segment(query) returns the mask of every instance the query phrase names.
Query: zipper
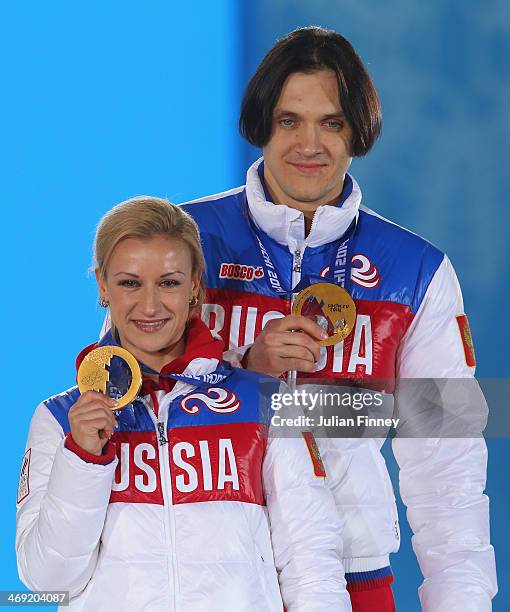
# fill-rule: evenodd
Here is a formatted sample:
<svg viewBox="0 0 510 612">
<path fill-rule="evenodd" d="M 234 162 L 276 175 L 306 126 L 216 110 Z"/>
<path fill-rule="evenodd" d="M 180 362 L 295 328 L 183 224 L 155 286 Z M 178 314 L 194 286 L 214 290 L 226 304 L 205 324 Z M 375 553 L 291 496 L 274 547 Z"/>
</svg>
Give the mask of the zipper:
<svg viewBox="0 0 510 612">
<path fill-rule="evenodd" d="M 294 253 L 294 261 L 293 272 L 296 273 L 301 273 L 302 253 L 300 249 L 297 249 Z"/>
<path fill-rule="evenodd" d="M 157 422 L 158 436 L 158 442 L 161 447 L 169 442 L 165 436 L 165 426 L 163 422 Z"/>
<path fill-rule="evenodd" d="M 303 252 L 299 247 L 293 252 L 292 275 L 292 287 L 294 287 L 300 282 L 301 278 Z M 294 391 L 296 387 L 296 371 L 289 371 L 287 375 L 287 379 L 286 381 L 292 391 Z M 295 300 L 295 296 L 294 293 L 291 293 L 290 303 L 291 311 Z"/>
<path fill-rule="evenodd" d="M 313 215 L 312 222 L 310 228 L 310 232 L 309 230 L 308 236 L 313 232 L 314 228 L 314 226 L 318 223 L 317 218 L 318 220 L 317 212 L 318 208 L 314 213 Z"/>
<path fill-rule="evenodd" d="M 303 253 L 306 246 L 304 247 L 299 247 L 294 250 L 293 254 L 292 269 L 291 267 L 292 277 L 292 287 L 295 287 L 301 279 L 302 265 L 303 257 Z M 291 296 L 291 307 L 294 300 L 294 293 Z"/>
<path fill-rule="evenodd" d="M 166 424 L 168 409 L 173 399 L 182 393 L 182 385 L 177 383 L 171 393 L 164 396 L 163 401 L 160 403 L 157 418 L 151 406 L 144 399 L 142 401 L 146 407 L 153 422 L 158 436 L 158 454 L 160 469 L 162 495 L 163 497 L 165 540 L 166 540 L 167 548 L 171 550 L 172 567 L 167 567 L 169 583 L 173 585 L 173 612 L 180 612 L 179 598 L 180 590 L 177 564 L 176 541 L 176 528 L 172 494 L 172 487 L 168 438 L 168 433 L 166 430 Z"/>
</svg>

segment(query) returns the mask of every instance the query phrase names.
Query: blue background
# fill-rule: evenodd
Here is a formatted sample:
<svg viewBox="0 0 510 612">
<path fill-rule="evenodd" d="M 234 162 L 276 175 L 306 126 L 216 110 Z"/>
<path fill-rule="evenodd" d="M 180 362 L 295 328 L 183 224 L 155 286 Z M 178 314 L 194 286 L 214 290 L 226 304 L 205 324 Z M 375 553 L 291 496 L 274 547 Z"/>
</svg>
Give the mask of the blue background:
<svg viewBox="0 0 510 612">
<path fill-rule="evenodd" d="M 381 98 L 384 117 L 383 136 L 366 159 L 355 160 L 351 169 L 361 186 L 367 206 L 426 237 L 450 255 L 460 279 L 477 349 L 479 378 L 508 377 L 509 242 L 507 237 L 510 176 L 507 168 L 510 139 L 510 4 L 505 0 L 437 0 L 426 3 L 415 0 L 284 1 L 280 0 L 196 2 L 188 4 L 162 1 L 134 2 L 36 2 L 19 0 L 2 4 L 0 42 L 2 207 L 8 267 L 4 289 L 4 398 L 4 461 L 0 591 L 23 588 L 17 577 L 14 552 L 14 522 L 17 479 L 31 413 L 40 400 L 74 383 L 74 357 L 83 346 L 95 340 L 102 320 L 93 279 L 89 272 L 95 223 L 111 205 L 137 194 L 162 195 L 179 202 L 243 184 L 246 167 L 257 155 L 237 134 L 238 108 L 244 86 L 261 58 L 277 38 L 296 26 L 315 24 L 332 27 L 349 38 L 369 68 Z M 510 570 L 509 541 L 506 514 L 509 500 L 507 470 L 510 447 L 508 439 L 489 440 L 490 457 L 488 491 L 491 498 L 493 543 L 496 547 L 500 591 L 493 610 L 510 609 L 510 591 L 505 583 Z M 399 506 L 404 542 L 392 561 L 398 610 L 419 611 L 416 590 L 421 578 L 411 548 L 403 506 Z M 393 479 L 397 470 L 387 452 Z"/>
</svg>

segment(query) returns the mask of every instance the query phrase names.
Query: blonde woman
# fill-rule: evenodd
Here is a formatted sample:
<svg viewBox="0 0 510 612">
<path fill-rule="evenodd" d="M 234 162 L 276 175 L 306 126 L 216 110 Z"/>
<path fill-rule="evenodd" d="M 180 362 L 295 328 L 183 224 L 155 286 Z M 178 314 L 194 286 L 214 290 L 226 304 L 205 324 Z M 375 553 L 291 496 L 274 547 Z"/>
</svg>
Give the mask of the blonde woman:
<svg viewBox="0 0 510 612">
<path fill-rule="evenodd" d="M 98 344 L 118 344 L 130 351 L 141 365 L 145 380 L 138 398 L 125 409 L 115 412 L 115 400 L 93 390 L 80 395 L 76 386 L 39 404 L 31 423 L 18 501 L 16 546 L 20 577 L 30 589 L 70 591 L 70 610 L 102 611 L 263 612 L 281 611 L 298 612 L 350 610 L 338 549 L 341 527 L 311 441 L 307 438 L 280 439 L 267 436 L 270 416 L 260 392 L 262 375 L 233 368 L 222 361 L 223 342 L 214 338 L 197 315 L 204 293 L 202 278 L 204 263 L 197 227 L 186 213 L 162 199 L 138 198 L 121 203 L 105 215 L 98 226 L 95 242 L 95 263 L 100 302 L 110 309 L 112 328 Z M 79 362 L 95 345 L 81 351 Z M 269 386 L 278 391 L 279 383 L 275 380 Z"/>
</svg>

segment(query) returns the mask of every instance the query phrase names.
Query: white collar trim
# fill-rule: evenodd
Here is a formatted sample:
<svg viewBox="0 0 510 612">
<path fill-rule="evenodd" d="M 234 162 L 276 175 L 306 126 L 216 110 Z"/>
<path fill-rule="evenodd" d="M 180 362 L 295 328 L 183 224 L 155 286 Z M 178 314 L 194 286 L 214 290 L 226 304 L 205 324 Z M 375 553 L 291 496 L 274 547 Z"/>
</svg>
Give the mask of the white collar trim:
<svg viewBox="0 0 510 612">
<path fill-rule="evenodd" d="M 274 240 L 280 244 L 293 247 L 297 244 L 314 248 L 341 238 L 357 215 L 362 198 L 360 188 L 352 176 L 352 191 L 341 207 L 328 205 L 319 206 L 314 217 L 311 230 L 308 236 L 304 239 L 304 217 L 303 213 L 286 205 L 277 205 L 266 200 L 264 189 L 258 174 L 258 167 L 263 160 L 261 156 L 247 171 L 246 192 L 250 215 L 257 226 Z"/>
</svg>

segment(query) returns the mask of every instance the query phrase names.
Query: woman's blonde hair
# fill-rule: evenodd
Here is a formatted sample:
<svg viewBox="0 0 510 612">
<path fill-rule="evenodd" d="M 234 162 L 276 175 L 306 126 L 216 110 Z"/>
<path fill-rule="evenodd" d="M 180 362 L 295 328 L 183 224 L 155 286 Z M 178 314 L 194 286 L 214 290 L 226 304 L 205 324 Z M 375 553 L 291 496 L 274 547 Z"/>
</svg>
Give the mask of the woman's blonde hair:
<svg viewBox="0 0 510 612">
<path fill-rule="evenodd" d="M 108 264 L 114 250 L 121 241 L 128 238 L 138 238 L 145 241 L 157 236 L 181 240 L 188 245 L 192 260 L 192 274 L 200 277 L 200 281 L 196 304 L 190 307 L 190 315 L 199 310 L 205 297 L 205 284 L 202 276 L 205 266 L 198 227 L 193 218 L 177 206 L 165 199 L 147 196 L 139 196 L 120 203 L 115 206 L 102 217 L 97 228 L 94 243 L 94 267 L 101 277 L 105 277 Z"/>
</svg>

